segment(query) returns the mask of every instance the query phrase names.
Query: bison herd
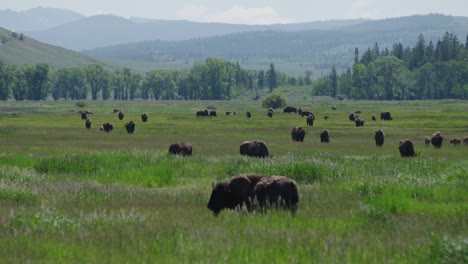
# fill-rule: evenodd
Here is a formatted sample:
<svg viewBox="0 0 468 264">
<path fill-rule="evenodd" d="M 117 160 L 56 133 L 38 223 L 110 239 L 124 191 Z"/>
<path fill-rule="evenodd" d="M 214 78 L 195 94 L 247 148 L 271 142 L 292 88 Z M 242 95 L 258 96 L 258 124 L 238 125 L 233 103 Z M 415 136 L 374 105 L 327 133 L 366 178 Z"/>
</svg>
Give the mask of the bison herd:
<svg viewBox="0 0 468 264">
<path fill-rule="evenodd" d="M 299 203 L 299 191 L 295 181 L 284 176 L 271 176 L 256 174 L 243 174 L 231 177 L 227 182 L 220 182 L 214 185 L 207 206 L 216 216 L 224 209 L 240 209 L 245 206 L 250 213 L 254 208 L 257 205 L 262 212 L 270 208 L 284 208 L 291 211 L 293 214 L 297 211 Z"/>
</svg>

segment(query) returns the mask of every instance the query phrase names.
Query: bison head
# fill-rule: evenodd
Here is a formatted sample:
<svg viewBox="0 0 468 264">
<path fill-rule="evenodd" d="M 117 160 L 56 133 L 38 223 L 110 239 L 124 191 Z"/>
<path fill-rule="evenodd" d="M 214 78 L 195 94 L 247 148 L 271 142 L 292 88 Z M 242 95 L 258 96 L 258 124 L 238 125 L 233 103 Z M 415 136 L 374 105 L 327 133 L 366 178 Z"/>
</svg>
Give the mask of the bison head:
<svg viewBox="0 0 468 264">
<path fill-rule="evenodd" d="M 216 216 L 219 214 L 222 209 L 227 208 L 231 208 L 235 207 L 231 205 L 230 202 L 232 199 L 232 193 L 231 191 L 228 183 L 217 183 L 214 187 L 213 189 L 207 206 L 214 214 Z"/>
</svg>

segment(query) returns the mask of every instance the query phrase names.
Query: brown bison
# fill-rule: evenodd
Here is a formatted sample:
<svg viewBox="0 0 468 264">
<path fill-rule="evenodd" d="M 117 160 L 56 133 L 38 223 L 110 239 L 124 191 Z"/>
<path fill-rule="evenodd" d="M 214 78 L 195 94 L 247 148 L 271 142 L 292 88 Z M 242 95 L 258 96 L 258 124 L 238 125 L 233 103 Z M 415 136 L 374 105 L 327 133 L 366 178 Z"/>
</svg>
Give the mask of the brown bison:
<svg viewBox="0 0 468 264">
<path fill-rule="evenodd" d="M 376 121 L 376 116 L 374 113 L 371 118 L 373 120 L 371 121 Z"/>
<path fill-rule="evenodd" d="M 91 125 L 92 123 L 90 119 L 86 119 L 85 123 L 85 127 L 88 129 L 92 128 L 91 127 Z"/>
<path fill-rule="evenodd" d="M 177 142 L 179 143 L 174 143 L 170 145 L 169 150 L 169 154 L 175 155 L 190 156 L 192 155 L 192 152 L 193 148 L 191 144 L 182 142 Z"/>
<path fill-rule="evenodd" d="M 327 129 L 323 129 L 320 135 L 321 144 L 322 143 L 329 143 L 330 139 L 329 138 L 329 131 Z"/>
<path fill-rule="evenodd" d="M 404 157 L 416 157 L 417 155 L 415 151 L 414 150 L 414 146 L 412 142 L 408 139 L 406 139 L 400 141 L 399 146 L 398 148 L 401 156 Z"/>
<path fill-rule="evenodd" d="M 468 144 L 468 137 L 464 137 L 463 140 L 464 144 Z"/>
<path fill-rule="evenodd" d="M 196 115 L 197 117 L 202 116 L 209 116 L 209 114 L 208 110 L 204 109 L 206 110 L 201 110 L 196 112 Z"/>
<path fill-rule="evenodd" d="M 272 118 L 273 114 L 273 112 L 274 112 L 272 108 L 269 108 L 267 112 L 267 116 L 271 118 Z"/>
<path fill-rule="evenodd" d="M 80 111 L 82 121 L 83 120 L 89 119 L 87 117 L 87 112 L 82 112 Z"/>
<path fill-rule="evenodd" d="M 355 123 L 356 127 L 359 127 L 364 126 L 365 120 L 363 118 L 359 117 L 358 117 L 356 118 L 355 119 Z"/>
<path fill-rule="evenodd" d="M 385 138 L 383 130 L 379 128 L 375 133 L 374 137 L 376 146 L 378 147 L 382 147 L 384 143 L 384 136 Z"/>
<path fill-rule="evenodd" d="M 279 205 L 283 206 L 288 209 L 295 213 L 297 210 L 299 202 L 299 193 L 296 182 L 293 180 L 283 176 L 273 176 L 269 177 L 265 177 L 259 181 L 256 185 L 254 190 L 254 194 L 256 198 L 260 208 L 263 212 L 269 206 L 275 206 L 277 209 Z"/>
<path fill-rule="evenodd" d="M 124 126 L 126 129 L 127 133 L 132 134 L 133 134 L 133 133 L 135 129 L 135 123 L 131 120 L 127 122 L 126 123 Z"/>
<path fill-rule="evenodd" d="M 141 115 L 142 122 L 147 122 L 148 118 L 147 114 L 145 113 Z"/>
<path fill-rule="evenodd" d="M 460 138 L 456 137 L 454 139 L 453 137 L 450 141 L 450 144 L 453 144 L 455 146 L 460 145 L 462 140 Z"/>
<path fill-rule="evenodd" d="M 431 140 L 429 136 L 426 136 L 425 139 L 425 146 L 428 147 L 430 146 Z"/>
<path fill-rule="evenodd" d="M 240 175 L 231 177 L 228 182 L 221 182 L 214 185 L 207 206 L 214 214 L 216 216 L 224 209 L 239 209 L 245 204 L 249 212 L 252 208 L 252 202 L 254 198 L 254 189 L 257 183 L 263 178 L 269 176 L 254 174 L 244 174 Z"/>
<path fill-rule="evenodd" d="M 251 112 L 246 112 L 246 114 L 247 118 L 251 118 L 252 117 Z"/>
<path fill-rule="evenodd" d="M 431 139 L 431 144 L 436 148 L 441 148 L 442 144 L 444 138 L 441 135 L 439 131 L 438 131 L 434 133 L 433 132 Z"/>
<path fill-rule="evenodd" d="M 240 153 L 241 155 L 245 155 L 253 157 L 258 157 L 262 158 L 271 156 L 268 150 L 267 146 L 263 141 L 255 140 L 248 140 L 250 141 L 245 141 L 241 143 L 240 148 Z"/>
<path fill-rule="evenodd" d="M 113 113 L 117 113 L 121 110 L 118 109 L 113 109 Z"/>
<path fill-rule="evenodd" d="M 313 126 L 315 119 L 315 115 L 311 113 L 311 114 L 307 116 L 306 121 L 307 126 Z"/>
<path fill-rule="evenodd" d="M 217 112 L 215 110 L 211 110 L 209 113 L 209 116 L 212 117 L 216 117 L 217 116 Z"/>
<path fill-rule="evenodd" d="M 354 113 L 351 113 L 348 118 L 349 118 L 350 121 L 355 121 L 356 117 L 355 117 Z"/>
<path fill-rule="evenodd" d="M 100 130 L 101 130 L 105 132 L 109 132 L 113 130 L 113 125 L 109 123 L 103 123 L 100 128 Z"/>
<path fill-rule="evenodd" d="M 283 111 L 285 113 L 297 113 L 297 108 L 289 106 L 288 106 L 284 108 Z"/>
<path fill-rule="evenodd" d="M 312 116 L 313 114 L 315 118 L 315 115 L 310 111 L 302 111 L 300 115 L 303 117 L 306 116 L 306 117 L 312 114 Z"/>
<path fill-rule="evenodd" d="M 292 131 L 291 132 L 291 136 L 293 141 L 296 142 L 303 142 L 306 132 L 303 127 L 293 127 Z"/>
<path fill-rule="evenodd" d="M 327 115 L 325 115 L 324 118 L 324 120 L 328 120 L 329 116 Z"/>
<path fill-rule="evenodd" d="M 391 113 L 389 112 L 381 112 L 380 116 L 382 121 L 383 119 L 384 121 L 389 120 L 393 120 L 391 116 Z"/>
<path fill-rule="evenodd" d="M 118 116 L 119 120 L 123 120 L 124 116 L 124 113 L 121 111 L 119 111 Z"/>
</svg>

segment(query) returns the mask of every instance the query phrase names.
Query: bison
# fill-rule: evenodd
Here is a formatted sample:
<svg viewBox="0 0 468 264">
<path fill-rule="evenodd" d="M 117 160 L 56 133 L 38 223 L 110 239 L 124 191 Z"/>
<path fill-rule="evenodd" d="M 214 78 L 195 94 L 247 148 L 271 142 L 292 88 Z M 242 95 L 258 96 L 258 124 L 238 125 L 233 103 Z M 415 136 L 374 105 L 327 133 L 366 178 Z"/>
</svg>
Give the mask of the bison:
<svg viewBox="0 0 468 264">
<path fill-rule="evenodd" d="M 291 136 L 293 141 L 296 142 L 303 142 L 306 132 L 303 127 L 293 127 L 292 131 L 291 132 Z"/>
<path fill-rule="evenodd" d="M 235 116 L 236 114 L 236 112 L 231 111 L 227 111 L 225 112 L 226 116 Z"/>
<path fill-rule="evenodd" d="M 436 132 L 432 134 L 431 140 L 431 144 L 436 148 L 441 148 L 442 144 L 444 138 L 441 135 L 439 131 L 436 131 Z"/>
<path fill-rule="evenodd" d="M 113 113 L 117 113 L 121 110 L 118 109 L 113 109 Z"/>
<path fill-rule="evenodd" d="M 113 130 L 113 125 L 109 123 L 103 123 L 100 128 L 100 130 L 101 130 L 105 132 L 109 132 Z"/>
<path fill-rule="evenodd" d="M 363 118 L 359 117 L 358 117 L 356 118 L 355 119 L 355 123 L 356 127 L 359 127 L 364 126 L 365 120 Z"/>
<path fill-rule="evenodd" d="M 131 120 L 127 122 L 126 123 L 124 126 L 126 129 L 127 133 L 132 134 L 133 134 L 133 133 L 135 129 L 135 123 Z"/>
<path fill-rule="evenodd" d="M 354 114 L 355 113 L 351 113 L 349 116 L 349 120 L 351 121 L 355 121 L 355 117 L 356 118 Z"/>
<path fill-rule="evenodd" d="M 254 189 L 257 183 L 262 179 L 269 176 L 254 174 L 244 174 L 240 175 L 231 177 L 228 182 L 221 182 L 214 185 L 207 206 L 214 214 L 216 216 L 224 209 L 232 209 L 241 208 L 244 203 L 249 211 L 252 209 L 252 202 L 254 198 Z"/>
<path fill-rule="evenodd" d="M 192 152 L 193 148 L 191 144 L 182 142 L 177 142 L 179 143 L 174 143 L 170 145 L 169 150 L 169 154 L 175 155 L 190 156 L 192 155 Z"/>
<path fill-rule="evenodd" d="M 455 146 L 460 145 L 462 140 L 460 139 L 461 138 L 455 137 L 450 140 L 450 144 L 453 144 Z"/>
<path fill-rule="evenodd" d="M 273 112 L 274 112 L 272 108 L 269 108 L 267 112 L 267 116 L 271 118 L 272 118 L 273 114 Z"/>
<path fill-rule="evenodd" d="M 204 109 L 206 110 L 201 110 L 196 112 L 196 115 L 197 117 L 202 116 L 209 116 L 209 114 L 208 110 Z"/>
<path fill-rule="evenodd" d="M 123 120 L 124 116 L 124 113 L 121 111 L 119 111 L 118 116 L 119 120 Z"/>
<path fill-rule="evenodd" d="M 87 112 L 82 112 L 80 111 L 82 121 L 83 120 L 89 119 L 87 117 Z"/>
<path fill-rule="evenodd" d="M 375 130 L 374 140 L 375 138 L 375 143 L 377 147 L 382 147 L 384 143 L 384 136 L 385 138 L 383 130 L 379 128 L 376 132 Z"/>
<path fill-rule="evenodd" d="M 312 114 L 312 115 L 316 116 L 310 111 L 302 111 L 301 114 L 302 117 L 306 116 L 306 117 Z"/>
<path fill-rule="evenodd" d="M 401 156 L 404 157 L 416 157 L 417 155 L 415 151 L 414 150 L 414 146 L 412 142 L 408 139 L 406 139 L 400 141 L 399 146 L 398 148 Z"/>
<path fill-rule="evenodd" d="M 306 122 L 307 126 L 313 126 L 315 118 L 316 117 L 312 114 L 311 113 L 308 117 L 307 115 Z"/>
<path fill-rule="evenodd" d="M 332 110 L 336 110 L 337 109 L 335 105 L 334 104 L 331 108 Z"/>
<path fill-rule="evenodd" d="M 384 121 L 389 120 L 393 120 L 391 116 L 391 113 L 389 112 L 381 112 L 380 117 L 382 118 L 380 119 Z"/>
<path fill-rule="evenodd" d="M 463 140 L 464 144 L 467 145 L 468 145 L 468 137 L 464 137 Z"/>
<path fill-rule="evenodd" d="M 210 112 L 209 110 L 209 116 L 212 117 L 216 117 L 217 116 L 217 112 L 215 110 L 211 110 Z"/>
<path fill-rule="evenodd" d="M 252 117 L 251 112 L 246 112 L 246 114 L 247 118 L 251 118 Z"/>
<path fill-rule="evenodd" d="M 262 158 L 269 157 L 271 156 L 268 150 L 267 146 L 263 141 L 255 140 L 248 140 L 250 141 L 245 141 L 241 143 L 240 148 L 240 153 L 241 155 L 245 155 L 253 157 L 258 157 Z"/>
<path fill-rule="evenodd" d="M 376 121 L 376 116 L 374 113 L 371 118 L 373 120 L 371 121 Z"/>
<path fill-rule="evenodd" d="M 430 146 L 431 140 L 429 136 L 426 136 L 425 139 L 425 146 L 428 147 Z"/>
<path fill-rule="evenodd" d="M 285 113 L 297 113 L 297 108 L 289 106 L 288 106 L 284 108 L 283 111 Z"/>
<path fill-rule="evenodd" d="M 321 144 L 322 143 L 329 143 L 330 139 L 329 138 L 329 131 L 327 129 L 323 129 L 320 135 Z"/>
<path fill-rule="evenodd" d="M 294 213 L 297 211 L 299 200 L 299 193 L 296 182 L 293 180 L 283 176 L 272 176 L 270 177 L 265 177 L 259 181 L 256 185 L 254 190 L 254 194 L 258 202 L 260 208 L 263 212 L 268 205 L 278 207 L 279 204 L 290 210 Z"/>
<path fill-rule="evenodd" d="M 88 129 L 92 128 L 91 127 L 91 125 L 92 123 L 90 119 L 86 119 L 85 123 L 85 127 Z"/>
<path fill-rule="evenodd" d="M 329 116 L 327 115 L 325 115 L 324 118 L 324 120 L 328 120 Z"/>
<path fill-rule="evenodd" d="M 142 122 L 147 122 L 148 118 L 147 114 L 145 113 L 141 115 Z"/>
</svg>

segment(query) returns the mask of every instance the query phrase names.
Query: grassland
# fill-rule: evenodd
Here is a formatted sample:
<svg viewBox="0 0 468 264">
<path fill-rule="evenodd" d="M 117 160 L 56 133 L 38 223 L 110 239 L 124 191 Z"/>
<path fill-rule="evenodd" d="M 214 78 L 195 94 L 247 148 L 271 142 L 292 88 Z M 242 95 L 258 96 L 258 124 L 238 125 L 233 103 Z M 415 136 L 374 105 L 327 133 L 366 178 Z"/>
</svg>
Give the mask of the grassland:
<svg viewBox="0 0 468 264">
<path fill-rule="evenodd" d="M 448 138 L 468 136 L 468 104 L 464 101 L 366 102 L 315 100 L 305 98 L 290 103 L 316 113 L 318 117 L 313 127 L 309 127 L 304 143 L 293 143 L 290 137 L 291 126 L 305 125 L 305 119 L 293 114 L 286 114 L 276 111 L 272 119 L 267 117 L 259 102 L 245 101 L 213 102 L 202 101 L 194 102 L 175 101 L 169 102 L 88 102 L 84 108 L 75 107 L 75 102 L 0 102 L 0 259 L 7 262 L 170 263 L 466 263 L 468 259 L 468 146 L 450 146 Z M 284 211 L 272 211 L 265 214 L 230 211 L 224 211 L 216 219 L 206 207 L 213 183 L 244 172 L 286 175 L 298 181 L 301 195 L 299 210 L 295 217 Z M 238 156 L 239 143 L 249 139 L 264 139 L 274 157 L 268 159 L 256 159 Z M 168 145 L 176 140 L 193 143 L 195 156 L 183 158 L 167 155 Z M 419 155 L 415 158 L 401 158 L 397 150 L 398 142 L 406 137 L 412 140 Z M 446 139 L 442 148 L 424 147 L 424 137 L 439 130 Z M 209 105 L 216 105 L 218 118 L 196 118 L 194 112 Z M 349 113 L 359 110 L 366 121 L 365 126 L 357 128 L 347 119 Z M 373 134 L 378 127 L 385 131 L 386 141 L 382 148 L 374 147 Z M 92 129 L 86 130 L 78 113 L 81 109 L 91 111 Z M 390 110 L 394 121 L 371 121 L 370 115 Z M 330 129 L 331 144 L 320 144 L 318 135 L 323 128 Z M 137 123 L 134 135 L 126 134 L 123 124 L 132 119 Z M 104 122 L 114 123 L 114 131 L 105 134 L 97 128 Z M 121 122 L 113 112 L 114 108 L 122 109 L 126 116 Z M 142 123 L 139 116 L 148 113 L 148 123 Z M 224 111 L 237 111 L 237 116 L 224 116 Z M 253 113 L 251 120 L 245 117 L 246 110 Z M 337 106 L 336 112 L 330 109 L 332 103 Z"/>
</svg>

